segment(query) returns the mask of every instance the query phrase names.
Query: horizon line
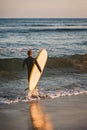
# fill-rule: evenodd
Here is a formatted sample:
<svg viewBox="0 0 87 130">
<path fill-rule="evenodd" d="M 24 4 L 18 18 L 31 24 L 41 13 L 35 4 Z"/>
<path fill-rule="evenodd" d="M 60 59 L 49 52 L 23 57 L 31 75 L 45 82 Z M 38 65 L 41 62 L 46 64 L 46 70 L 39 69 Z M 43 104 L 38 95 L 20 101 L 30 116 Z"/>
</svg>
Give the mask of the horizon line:
<svg viewBox="0 0 87 130">
<path fill-rule="evenodd" d="M 0 17 L 0 19 L 87 19 L 87 17 Z"/>
</svg>

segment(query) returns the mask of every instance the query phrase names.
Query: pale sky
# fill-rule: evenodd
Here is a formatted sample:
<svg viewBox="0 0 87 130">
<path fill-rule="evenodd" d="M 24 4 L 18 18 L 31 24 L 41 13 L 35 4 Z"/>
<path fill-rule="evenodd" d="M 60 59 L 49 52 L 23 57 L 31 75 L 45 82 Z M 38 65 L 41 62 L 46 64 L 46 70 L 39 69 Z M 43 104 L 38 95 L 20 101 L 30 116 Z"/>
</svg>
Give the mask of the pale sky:
<svg viewBox="0 0 87 130">
<path fill-rule="evenodd" d="M 4 17 L 9 18 L 67 18 L 65 17 L 70 18 L 87 18 L 87 0 L 0 0 L 0 18 L 6 18 Z"/>
</svg>

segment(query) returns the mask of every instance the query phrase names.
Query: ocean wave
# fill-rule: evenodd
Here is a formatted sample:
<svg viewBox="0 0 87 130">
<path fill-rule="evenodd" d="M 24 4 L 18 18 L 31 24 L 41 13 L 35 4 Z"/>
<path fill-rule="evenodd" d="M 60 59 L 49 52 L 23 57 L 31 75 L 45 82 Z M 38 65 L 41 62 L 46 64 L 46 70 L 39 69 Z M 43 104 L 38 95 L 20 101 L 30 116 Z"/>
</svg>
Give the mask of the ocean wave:
<svg viewBox="0 0 87 130">
<path fill-rule="evenodd" d="M 53 68 L 51 69 L 56 68 L 73 68 L 83 71 L 87 72 L 87 54 L 81 55 L 77 55 L 79 54 L 71 56 L 63 57 L 49 57 L 46 65 L 46 68 Z M 24 69 L 22 67 L 23 59 L 19 58 L 13 58 L 11 59 L 0 59 L 0 71 L 20 71 Z"/>
<path fill-rule="evenodd" d="M 28 33 L 41 32 L 66 32 L 70 31 L 71 32 L 76 31 L 74 32 L 79 31 L 87 31 L 87 27 L 82 28 L 84 27 L 79 28 L 81 27 L 74 28 L 76 27 L 67 27 L 63 28 L 62 26 L 62 28 L 58 27 L 60 28 L 56 27 L 55 28 L 53 27 L 44 27 L 40 28 L 39 26 L 35 28 L 24 28 L 26 27 L 22 28 L 24 27 L 20 28 L 16 28 L 15 27 L 13 28 L 12 28 L 8 29 L 10 28 L 4 29 L 0 29 L 0 33 Z"/>
</svg>

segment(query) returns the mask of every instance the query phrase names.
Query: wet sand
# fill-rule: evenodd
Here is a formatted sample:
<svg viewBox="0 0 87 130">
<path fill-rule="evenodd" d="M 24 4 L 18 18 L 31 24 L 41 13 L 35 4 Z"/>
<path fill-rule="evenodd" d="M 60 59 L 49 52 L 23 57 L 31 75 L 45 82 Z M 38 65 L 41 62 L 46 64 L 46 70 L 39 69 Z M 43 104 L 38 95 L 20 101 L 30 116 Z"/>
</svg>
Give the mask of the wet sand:
<svg viewBox="0 0 87 130">
<path fill-rule="evenodd" d="M 19 130 L 17 129 L 24 130 L 87 130 L 87 94 L 82 94 L 80 95 L 74 96 L 70 96 L 62 97 L 55 99 L 46 99 L 38 101 L 39 102 L 35 101 L 31 103 L 20 103 L 0 106 L 0 130 Z"/>
</svg>

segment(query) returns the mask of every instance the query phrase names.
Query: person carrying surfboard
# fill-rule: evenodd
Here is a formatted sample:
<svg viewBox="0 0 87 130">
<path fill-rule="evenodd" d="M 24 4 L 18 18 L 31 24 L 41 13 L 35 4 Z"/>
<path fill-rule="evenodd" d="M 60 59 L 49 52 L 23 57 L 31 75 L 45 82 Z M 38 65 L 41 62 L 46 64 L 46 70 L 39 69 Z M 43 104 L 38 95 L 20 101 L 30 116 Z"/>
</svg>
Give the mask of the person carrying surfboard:
<svg viewBox="0 0 87 130">
<path fill-rule="evenodd" d="M 36 64 L 36 65 L 40 72 L 42 72 L 41 69 L 41 68 L 38 63 L 36 59 L 34 57 L 33 59 L 33 54 L 32 50 L 30 50 L 27 52 L 28 56 L 25 60 L 24 58 L 23 64 L 23 68 L 24 68 L 26 64 L 28 71 L 28 82 L 30 77 L 30 76 L 33 65 Z M 27 90 L 29 88 L 24 89 Z"/>
</svg>

